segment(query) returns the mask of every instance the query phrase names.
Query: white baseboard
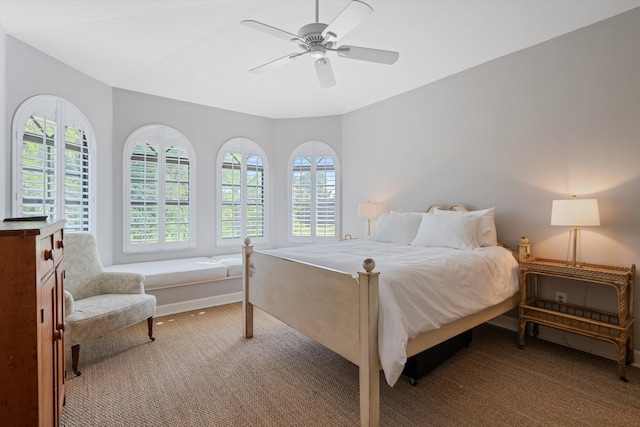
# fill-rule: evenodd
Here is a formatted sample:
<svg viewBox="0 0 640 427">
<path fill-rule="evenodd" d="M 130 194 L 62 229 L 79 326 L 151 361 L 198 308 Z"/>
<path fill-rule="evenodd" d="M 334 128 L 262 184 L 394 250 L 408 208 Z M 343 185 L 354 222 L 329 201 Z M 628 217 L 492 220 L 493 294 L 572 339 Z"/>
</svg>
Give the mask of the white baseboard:
<svg viewBox="0 0 640 427">
<path fill-rule="evenodd" d="M 541 326 L 538 338 L 579 350 L 602 357 L 616 361 L 615 352 L 615 348 L 612 344 L 602 341 L 585 337 L 553 328 Z M 518 319 L 509 316 L 503 315 L 486 322 L 492 325 L 513 331 L 518 332 Z M 634 362 L 631 366 L 640 367 L 640 351 L 634 349 Z"/>
<path fill-rule="evenodd" d="M 182 302 L 160 305 L 156 309 L 156 317 L 170 315 L 193 310 L 233 303 L 242 301 L 242 291 L 233 293 L 204 298 L 196 299 Z"/>
</svg>

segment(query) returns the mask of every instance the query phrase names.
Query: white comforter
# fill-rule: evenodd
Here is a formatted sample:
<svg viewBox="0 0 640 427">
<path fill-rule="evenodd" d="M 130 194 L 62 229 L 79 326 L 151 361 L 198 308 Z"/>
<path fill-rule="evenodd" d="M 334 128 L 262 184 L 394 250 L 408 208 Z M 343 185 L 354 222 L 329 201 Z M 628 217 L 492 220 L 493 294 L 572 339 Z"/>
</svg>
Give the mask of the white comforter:
<svg viewBox="0 0 640 427">
<path fill-rule="evenodd" d="M 369 240 L 353 240 L 330 244 L 317 244 L 268 250 L 264 252 L 342 271 L 357 276 L 357 271 L 363 271 L 362 262 L 365 258 L 373 258 L 376 264 L 374 271 L 379 271 L 379 356 L 388 384 L 393 386 L 402 373 L 406 360 L 406 348 L 408 339 L 498 303 L 515 294 L 519 288 L 518 277 L 518 264 L 510 253 L 502 247 L 484 247 L 470 251 L 438 247 L 426 247 L 376 242 Z"/>
</svg>

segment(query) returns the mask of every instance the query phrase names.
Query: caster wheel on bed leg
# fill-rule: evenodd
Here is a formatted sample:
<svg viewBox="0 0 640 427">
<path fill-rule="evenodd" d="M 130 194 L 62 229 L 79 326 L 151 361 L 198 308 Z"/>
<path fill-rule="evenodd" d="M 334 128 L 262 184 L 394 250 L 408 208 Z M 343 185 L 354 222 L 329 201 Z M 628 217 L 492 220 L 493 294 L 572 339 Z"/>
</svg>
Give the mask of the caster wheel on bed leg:
<svg viewBox="0 0 640 427">
<path fill-rule="evenodd" d="M 411 378 L 409 378 L 409 383 L 413 386 L 415 387 L 418 384 L 417 379 Z"/>
</svg>

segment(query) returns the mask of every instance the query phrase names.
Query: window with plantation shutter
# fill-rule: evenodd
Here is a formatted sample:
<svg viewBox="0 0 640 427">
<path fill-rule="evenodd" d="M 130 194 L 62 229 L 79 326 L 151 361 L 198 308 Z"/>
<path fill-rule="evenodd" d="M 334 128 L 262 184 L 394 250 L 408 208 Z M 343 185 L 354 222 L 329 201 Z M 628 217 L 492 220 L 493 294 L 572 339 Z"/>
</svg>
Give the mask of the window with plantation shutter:
<svg viewBox="0 0 640 427">
<path fill-rule="evenodd" d="M 289 193 L 289 238 L 293 241 L 309 241 L 336 240 L 338 235 L 338 195 L 339 189 L 338 182 L 338 160 L 334 150 L 325 143 L 317 141 L 311 141 L 301 145 L 292 153 L 289 163 L 290 178 Z"/>
<path fill-rule="evenodd" d="M 128 139 L 124 149 L 125 192 L 125 231 L 124 252 L 133 252 L 171 250 L 194 246 L 195 238 L 195 182 L 195 158 L 191 144 L 181 133 L 170 127 L 159 125 L 150 125 L 137 130 Z"/>
<path fill-rule="evenodd" d="M 240 244 L 245 237 L 250 237 L 254 243 L 266 240 L 266 156 L 258 144 L 248 138 L 234 138 L 223 145 L 218 155 L 217 165 L 218 177 L 218 216 L 217 237 L 218 244 Z"/>
<path fill-rule="evenodd" d="M 51 221 L 66 219 L 65 230 L 69 232 L 78 232 L 82 231 L 95 232 L 95 211 L 93 156 L 95 143 L 92 130 L 85 116 L 74 106 L 63 99 L 51 96 L 36 96 L 24 102 L 19 108 L 14 117 L 13 128 L 13 155 L 15 168 L 13 182 L 14 196 L 12 212 L 14 216 L 34 216 L 47 215 Z"/>
</svg>

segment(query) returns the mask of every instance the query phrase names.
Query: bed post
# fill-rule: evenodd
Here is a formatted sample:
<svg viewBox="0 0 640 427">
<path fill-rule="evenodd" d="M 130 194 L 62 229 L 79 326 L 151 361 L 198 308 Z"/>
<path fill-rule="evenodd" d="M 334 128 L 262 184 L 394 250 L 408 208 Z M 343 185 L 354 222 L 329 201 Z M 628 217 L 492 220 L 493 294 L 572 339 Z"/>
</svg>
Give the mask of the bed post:
<svg viewBox="0 0 640 427">
<path fill-rule="evenodd" d="M 359 308 L 360 326 L 359 330 L 360 350 L 359 376 L 360 398 L 360 412 L 361 426 L 379 427 L 379 414 L 380 410 L 379 399 L 379 363 L 378 340 L 378 322 L 379 298 L 378 279 L 379 273 L 371 271 L 375 268 L 375 262 L 369 258 L 364 260 L 363 267 L 367 272 L 359 272 Z"/>
<path fill-rule="evenodd" d="M 249 338 L 253 337 L 253 304 L 248 302 L 249 290 L 250 257 L 253 250 L 253 247 L 249 238 L 245 238 L 243 248 L 243 322 L 243 334 L 245 338 Z"/>
</svg>

